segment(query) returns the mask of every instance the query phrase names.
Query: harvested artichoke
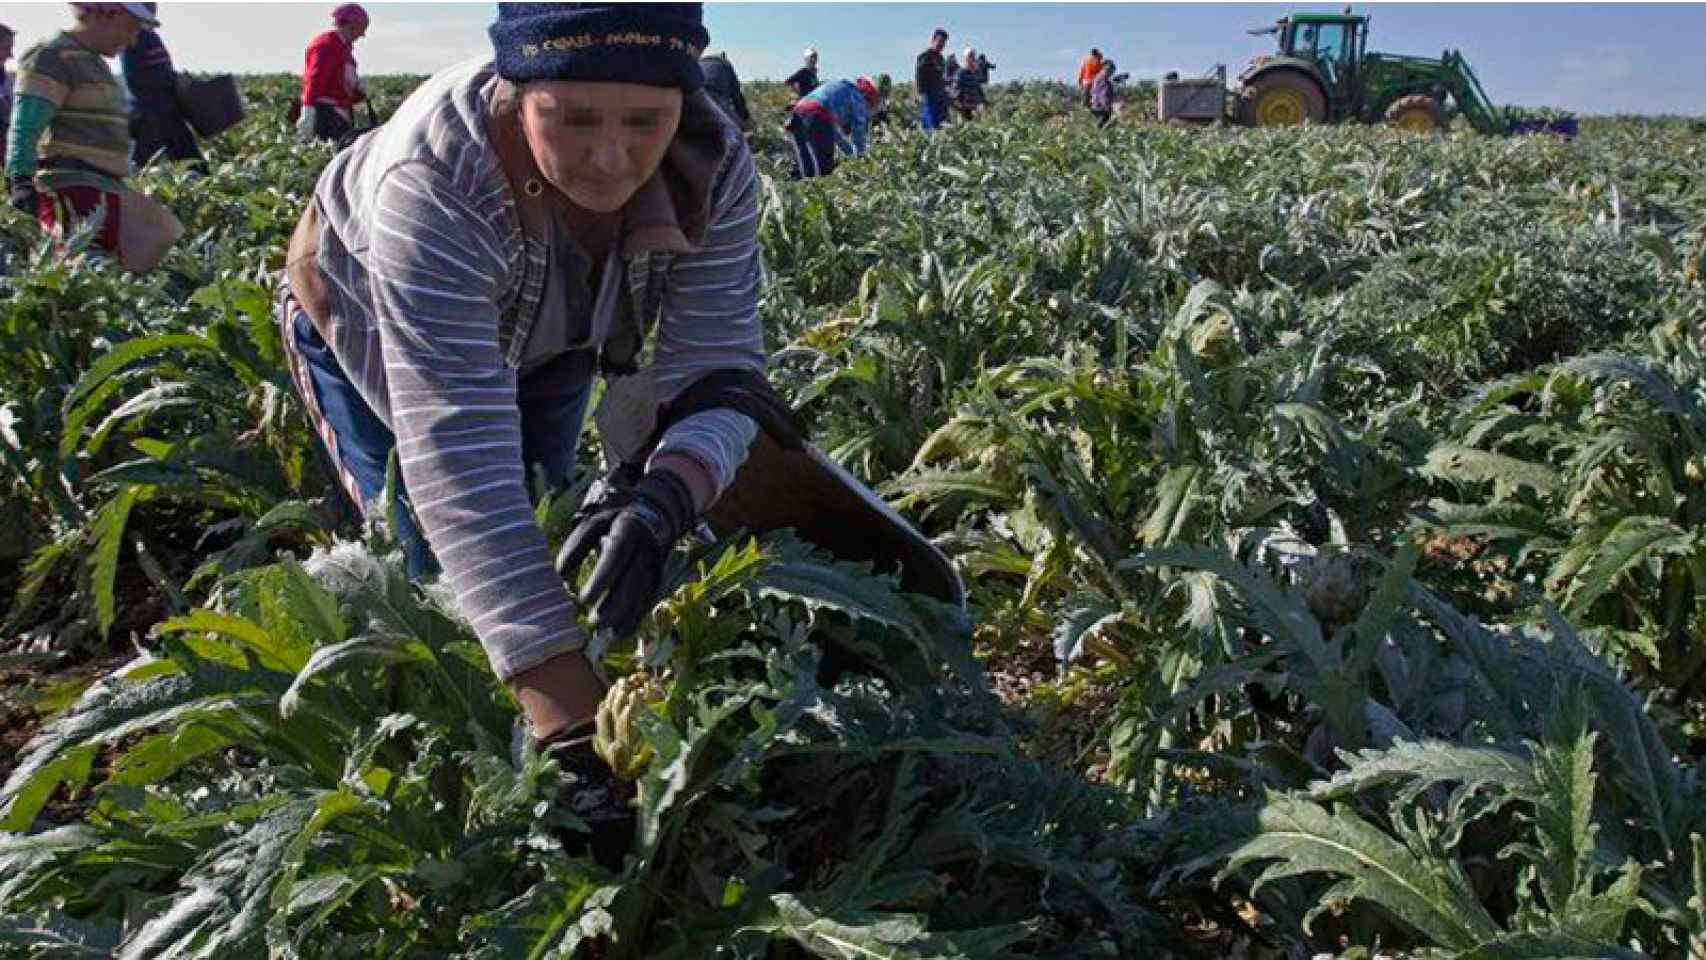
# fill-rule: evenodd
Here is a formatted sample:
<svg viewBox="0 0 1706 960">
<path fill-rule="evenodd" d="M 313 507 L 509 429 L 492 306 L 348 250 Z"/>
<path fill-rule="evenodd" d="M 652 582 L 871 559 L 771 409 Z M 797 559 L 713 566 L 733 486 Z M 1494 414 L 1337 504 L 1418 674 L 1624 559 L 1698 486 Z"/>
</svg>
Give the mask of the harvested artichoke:
<svg viewBox="0 0 1706 960">
<path fill-rule="evenodd" d="M 622 677 L 607 691 L 597 711 L 592 745 L 598 756 L 607 763 L 618 778 L 630 780 L 638 778 L 650 762 L 652 751 L 636 721 L 640 713 L 663 699 L 666 691 L 648 674 L 641 672 Z"/>
</svg>

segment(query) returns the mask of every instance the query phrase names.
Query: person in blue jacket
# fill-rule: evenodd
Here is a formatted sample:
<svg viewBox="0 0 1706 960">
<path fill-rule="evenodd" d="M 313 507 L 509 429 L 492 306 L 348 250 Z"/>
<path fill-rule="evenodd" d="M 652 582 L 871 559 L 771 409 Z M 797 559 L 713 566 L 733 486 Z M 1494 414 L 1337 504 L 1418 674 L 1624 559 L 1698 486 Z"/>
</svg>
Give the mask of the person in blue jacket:
<svg viewBox="0 0 1706 960">
<path fill-rule="evenodd" d="M 831 174 L 836 166 L 837 150 L 855 156 L 863 156 L 866 152 L 871 113 L 880 99 L 878 88 L 867 76 L 854 81 L 838 80 L 823 84 L 796 103 L 791 112 L 787 127 L 793 137 L 796 153 L 796 179 L 808 179 Z"/>
<path fill-rule="evenodd" d="M 132 164 L 139 169 L 163 151 L 170 160 L 202 160 L 195 136 L 190 129 L 178 100 L 179 77 L 160 35 L 153 29 L 143 29 L 135 42 L 123 51 L 121 61 L 125 82 L 131 96 Z M 152 11 L 156 4 L 143 4 Z"/>
</svg>

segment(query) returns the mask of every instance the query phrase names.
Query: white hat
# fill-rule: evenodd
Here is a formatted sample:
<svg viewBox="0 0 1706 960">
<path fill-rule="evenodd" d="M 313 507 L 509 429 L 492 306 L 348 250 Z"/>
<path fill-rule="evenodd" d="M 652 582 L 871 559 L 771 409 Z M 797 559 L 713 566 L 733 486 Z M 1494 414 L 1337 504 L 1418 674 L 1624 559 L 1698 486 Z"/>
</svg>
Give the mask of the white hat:
<svg viewBox="0 0 1706 960">
<path fill-rule="evenodd" d="M 70 5 L 77 9 L 90 12 L 117 11 L 121 10 L 130 14 L 148 28 L 159 27 L 160 21 L 150 4 L 139 2 L 93 2 L 91 3 L 74 3 Z"/>
<path fill-rule="evenodd" d="M 804 51 L 803 55 L 804 59 L 810 60 L 819 56 L 818 51 L 813 47 L 807 47 Z"/>
</svg>

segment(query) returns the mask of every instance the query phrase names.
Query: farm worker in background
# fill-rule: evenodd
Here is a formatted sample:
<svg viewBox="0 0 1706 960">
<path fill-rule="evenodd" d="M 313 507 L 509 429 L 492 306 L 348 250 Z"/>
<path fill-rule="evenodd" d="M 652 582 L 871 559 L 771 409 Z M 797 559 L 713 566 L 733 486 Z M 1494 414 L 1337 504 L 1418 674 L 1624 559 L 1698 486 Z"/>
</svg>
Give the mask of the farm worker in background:
<svg viewBox="0 0 1706 960">
<path fill-rule="evenodd" d="M 9 26 L 0 23 L 0 155 L 3 155 L 12 106 L 13 90 L 13 77 L 6 65 L 12 59 L 15 33 Z M 1 164 L 4 156 L 0 156 Z"/>
<path fill-rule="evenodd" d="M 298 125 L 299 131 L 319 139 L 337 141 L 354 128 L 354 105 L 367 99 L 366 87 L 358 72 L 353 52 L 355 43 L 367 34 L 370 18 L 363 7 L 355 3 L 346 3 L 334 9 L 332 16 L 334 26 L 316 37 L 307 47 L 300 103 L 302 110 Z"/>
<path fill-rule="evenodd" d="M 837 149 L 857 157 L 866 154 L 870 112 L 881 99 L 875 83 L 865 76 L 854 81 L 838 80 L 822 85 L 794 106 L 787 128 L 793 135 L 796 154 L 796 179 L 806 179 L 829 175 L 835 170 Z"/>
<path fill-rule="evenodd" d="M 720 52 L 707 55 L 700 60 L 700 66 L 703 73 L 706 93 L 722 108 L 728 116 L 734 119 L 743 131 L 751 131 L 753 124 L 747 103 L 742 92 L 738 75 L 725 53 Z"/>
<path fill-rule="evenodd" d="M 987 102 L 985 87 L 989 79 L 989 73 L 995 67 L 969 45 L 964 52 L 965 61 L 955 78 L 955 99 L 962 116 L 969 122 Z"/>
<path fill-rule="evenodd" d="M 880 73 L 875 79 L 875 84 L 878 94 L 878 102 L 871 114 L 871 124 L 873 128 L 887 123 L 889 119 L 890 99 L 892 88 L 892 77 L 886 73 Z"/>
<path fill-rule="evenodd" d="M 1103 62 L 1103 57 L 1098 48 L 1092 48 L 1089 54 L 1081 61 L 1078 72 L 1077 81 L 1082 93 L 1085 104 L 1089 105 L 1091 98 L 1091 90 L 1096 78 L 1100 75 Z"/>
<path fill-rule="evenodd" d="M 947 120 L 948 96 L 946 66 L 942 52 L 949 38 L 949 34 L 945 29 L 937 28 L 933 33 L 927 49 L 918 55 L 915 66 L 915 89 L 920 99 L 921 113 L 921 127 L 926 130 L 937 129 Z"/>
<path fill-rule="evenodd" d="M 818 65 L 819 55 L 815 48 L 809 47 L 803 52 L 804 64 L 783 82 L 790 88 L 797 100 L 811 94 L 819 85 Z"/>
<path fill-rule="evenodd" d="M 1115 77 L 1116 63 L 1111 60 L 1105 60 L 1102 64 L 1089 92 L 1090 99 L 1089 108 L 1092 115 L 1097 119 L 1099 128 L 1106 126 L 1111 119 L 1115 102 Z"/>
<path fill-rule="evenodd" d="M 156 266 L 182 233 L 182 227 L 165 207 L 129 189 L 124 182 L 129 174 L 131 149 L 129 110 L 123 87 L 105 62 L 135 42 L 142 28 L 159 26 L 153 12 L 141 3 L 76 3 L 76 25 L 27 51 L 20 63 L 6 153 L 9 199 L 15 208 L 35 217 L 43 229 L 70 233 L 82 220 L 99 217 L 99 228 L 91 242 L 95 249 L 116 255 L 127 268 L 141 273 Z"/>
<path fill-rule="evenodd" d="M 163 150 L 172 161 L 200 160 L 201 156 L 194 136 L 178 103 L 179 79 L 167 50 L 157 31 L 145 27 L 135 43 L 126 48 L 121 57 L 123 76 L 131 98 L 132 163 L 138 169 Z M 147 2 L 146 7 L 151 11 L 157 10 L 156 4 Z"/>
<path fill-rule="evenodd" d="M 290 245 L 279 310 L 291 375 L 348 495 L 372 518 L 394 453 L 401 477 L 399 538 L 415 574 L 438 564 L 442 579 L 541 740 L 564 740 L 563 764 L 595 785 L 576 794 L 577 813 L 593 821 L 626 818 L 587 736 L 604 688 L 587 656 L 576 601 L 555 569 L 529 499 L 531 479 L 565 485 L 573 476 L 584 414 L 600 372 L 610 379 L 605 400 L 631 379 L 648 333 L 655 345 L 646 381 L 666 401 L 654 447 L 630 460 L 634 482 L 583 513 L 558 562 L 573 569 L 600 543 L 600 559 L 577 600 L 595 627 L 620 637 L 632 633 L 656 601 L 662 567 L 673 546 L 732 480 L 758 430 L 734 390 L 682 392 L 711 373 L 736 384 L 761 383 L 766 356 L 759 316 L 758 179 L 742 132 L 704 94 L 699 57 L 708 40 L 699 3 L 501 3 L 490 31 L 494 59 L 446 68 L 414 90 L 387 123 L 331 160 Z M 636 45 L 635 35 L 664 38 L 663 44 Z"/>
</svg>

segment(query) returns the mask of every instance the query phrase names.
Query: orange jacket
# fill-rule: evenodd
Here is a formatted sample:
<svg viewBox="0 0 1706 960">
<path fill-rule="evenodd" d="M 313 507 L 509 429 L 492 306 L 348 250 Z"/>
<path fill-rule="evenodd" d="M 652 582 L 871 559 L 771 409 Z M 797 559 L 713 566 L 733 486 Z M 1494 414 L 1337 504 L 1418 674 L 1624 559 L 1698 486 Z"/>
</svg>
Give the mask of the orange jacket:
<svg viewBox="0 0 1706 960">
<path fill-rule="evenodd" d="M 1103 62 L 1101 57 L 1092 54 L 1085 57 L 1081 63 L 1078 74 L 1078 85 L 1083 89 L 1088 89 L 1092 84 L 1099 73 Z"/>
</svg>

